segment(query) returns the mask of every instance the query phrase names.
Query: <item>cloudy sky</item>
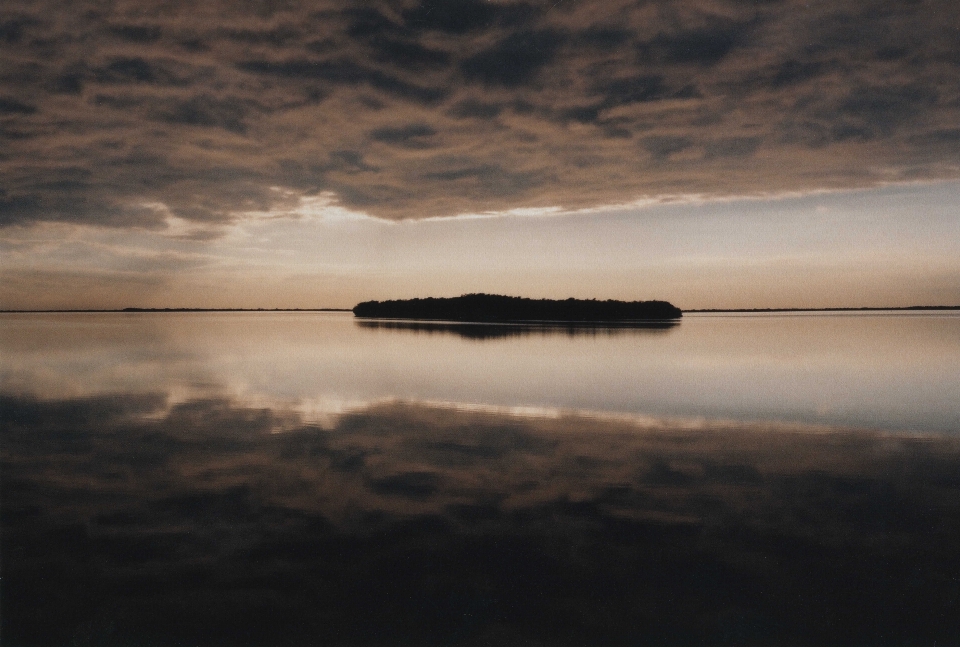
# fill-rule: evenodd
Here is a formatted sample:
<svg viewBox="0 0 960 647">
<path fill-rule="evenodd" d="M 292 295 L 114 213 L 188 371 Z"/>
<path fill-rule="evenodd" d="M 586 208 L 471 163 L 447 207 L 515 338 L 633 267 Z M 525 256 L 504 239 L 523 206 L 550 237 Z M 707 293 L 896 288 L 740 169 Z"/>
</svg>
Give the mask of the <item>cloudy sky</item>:
<svg viewBox="0 0 960 647">
<path fill-rule="evenodd" d="M 485 291 L 548 297 L 663 298 L 685 308 L 960 303 L 960 13 L 954 0 L 588 0 L 202 1 L 6 1 L 0 8 L 0 308 L 159 306 L 274 307 L 349 307 L 359 300 Z"/>
</svg>

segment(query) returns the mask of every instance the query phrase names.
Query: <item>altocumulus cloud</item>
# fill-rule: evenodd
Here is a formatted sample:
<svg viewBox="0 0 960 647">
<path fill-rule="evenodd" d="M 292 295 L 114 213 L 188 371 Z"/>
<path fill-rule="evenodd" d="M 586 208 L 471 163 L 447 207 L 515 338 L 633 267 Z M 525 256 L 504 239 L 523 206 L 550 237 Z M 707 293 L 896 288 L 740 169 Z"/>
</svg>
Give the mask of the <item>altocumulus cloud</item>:
<svg viewBox="0 0 960 647">
<path fill-rule="evenodd" d="M 960 15 L 952 0 L 905 2 L 858 0 L 749 2 L 745 0 L 553 1 L 418 0 L 287 3 L 257 2 L 57 2 L 10 0 L 0 10 L 0 224 L 24 225 L 47 220 L 156 229 L 171 215 L 212 228 L 248 213 L 270 211 L 278 201 L 332 193 L 341 206 L 392 220 L 547 206 L 582 208 L 675 194 L 727 195 L 871 186 L 882 182 L 960 178 L 960 85 Z"/>
</svg>

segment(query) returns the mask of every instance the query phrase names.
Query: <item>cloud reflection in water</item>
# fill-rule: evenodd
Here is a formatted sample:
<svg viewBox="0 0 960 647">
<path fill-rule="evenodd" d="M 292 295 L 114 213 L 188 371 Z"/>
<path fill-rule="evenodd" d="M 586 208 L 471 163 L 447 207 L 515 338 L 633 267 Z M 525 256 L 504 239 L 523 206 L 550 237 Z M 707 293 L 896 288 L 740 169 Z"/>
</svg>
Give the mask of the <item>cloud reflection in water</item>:
<svg viewBox="0 0 960 647">
<path fill-rule="evenodd" d="M 224 397 L 169 404 L 165 393 L 64 399 L 2 397 L 3 635 L 12 644 L 502 644 L 539 642 L 565 644 L 819 644 L 948 642 L 960 634 L 960 440 L 950 437 L 750 427 L 646 428 L 624 420 L 525 417 L 400 402 L 381 404 L 343 414 L 330 429 L 317 428 L 282 406 L 249 407 Z"/>
</svg>

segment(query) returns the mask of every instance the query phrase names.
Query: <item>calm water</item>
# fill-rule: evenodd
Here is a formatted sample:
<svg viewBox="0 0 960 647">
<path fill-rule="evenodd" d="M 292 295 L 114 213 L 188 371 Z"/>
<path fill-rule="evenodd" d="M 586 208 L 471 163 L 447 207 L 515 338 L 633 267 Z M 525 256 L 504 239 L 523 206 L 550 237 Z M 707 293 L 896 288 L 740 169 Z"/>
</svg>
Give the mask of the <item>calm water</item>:
<svg viewBox="0 0 960 647">
<path fill-rule="evenodd" d="M 960 312 L 916 314 L 687 315 L 679 325 L 664 329 L 531 328 L 522 326 L 436 325 L 357 321 L 347 313 L 105 314 L 5 315 L 2 320 L 0 387 L 4 393 L 49 398 L 71 398 L 113 394 L 161 394 L 172 403 L 202 397 L 226 397 L 252 406 L 285 407 L 317 420 L 387 400 L 398 399 L 451 405 L 637 414 L 656 417 L 780 421 L 955 434 L 960 428 Z"/>
<path fill-rule="evenodd" d="M 960 312 L 687 316 L 676 327 L 619 329 L 356 322 L 348 313 L 25 314 L 0 316 L 0 386 L 2 575 L 0 619 L 4 644 L 228 645 L 409 644 L 960 644 Z"/>
</svg>

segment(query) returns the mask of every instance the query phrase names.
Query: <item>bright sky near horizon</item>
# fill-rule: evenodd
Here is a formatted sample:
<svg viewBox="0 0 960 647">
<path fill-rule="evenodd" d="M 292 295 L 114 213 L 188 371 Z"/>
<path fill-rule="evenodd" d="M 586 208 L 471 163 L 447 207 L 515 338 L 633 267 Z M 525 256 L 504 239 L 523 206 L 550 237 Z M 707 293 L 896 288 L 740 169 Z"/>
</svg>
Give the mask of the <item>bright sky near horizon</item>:
<svg viewBox="0 0 960 647">
<path fill-rule="evenodd" d="M 955 305 L 960 303 L 960 16 L 953 0 L 888 1 L 598 0 L 402 0 L 290 3 L 269 1 L 191 3 L 169 0 L 64 3 L 41 0 L 12 0 L 0 10 L 0 309 L 159 307 L 349 307 L 361 300 L 484 292 L 555 298 L 666 299 L 683 308 Z"/>
<path fill-rule="evenodd" d="M 8 232 L 0 298 L 6 308 L 235 307 L 350 307 L 361 300 L 451 295 L 479 291 L 554 298 L 667 299 L 683 308 L 950 305 L 960 303 L 960 182 L 764 199 L 674 203 L 582 213 L 438 219 L 393 222 L 310 205 L 300 217 L 274 217 L 243 220 L 214 240 L 191 240 L 187 223 L 150 231 L 50 223 Z"/>
</svg>

